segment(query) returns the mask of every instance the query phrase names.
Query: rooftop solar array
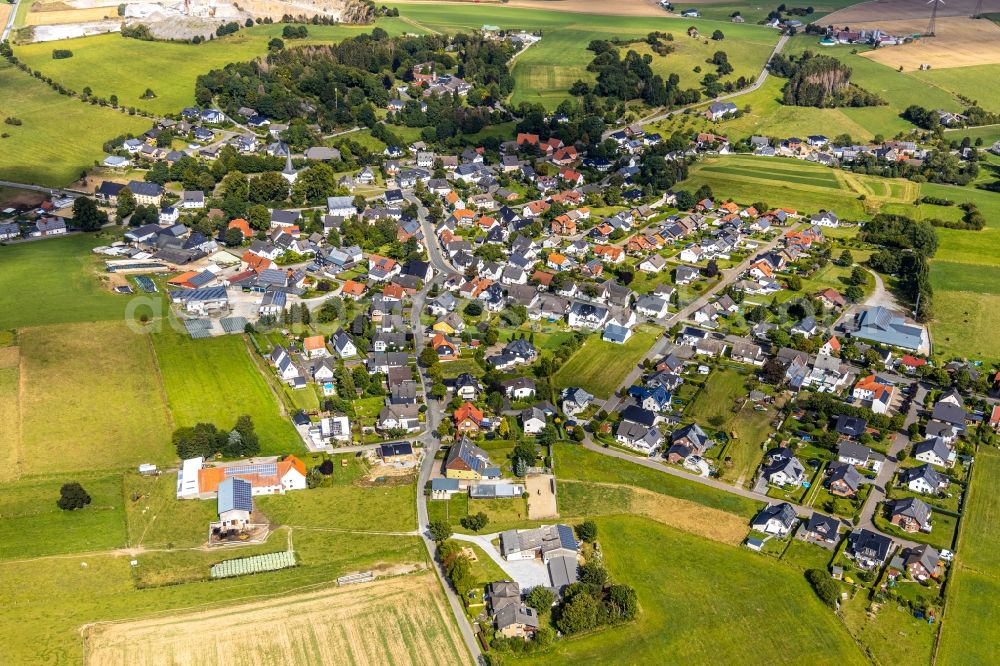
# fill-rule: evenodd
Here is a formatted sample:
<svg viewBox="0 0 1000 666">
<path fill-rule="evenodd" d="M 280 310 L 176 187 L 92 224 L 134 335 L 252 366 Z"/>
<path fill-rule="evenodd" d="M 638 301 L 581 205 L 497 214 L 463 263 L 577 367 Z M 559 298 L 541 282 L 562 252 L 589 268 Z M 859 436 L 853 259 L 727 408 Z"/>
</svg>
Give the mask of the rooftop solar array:
<svg viewBox="0 0 1000 666">
<path fill-rule="evenodd" d="M 155 293 L 157 290 L 156 284 L 150 278 L 143 276 L 138 276 L 134 278 L 138 287 L 144 291 L 148 293 Z"/>
<path fill-rule="evenodd" d="M 273 571 L 294 566 L 296 565 L 294 553 L 289 550 L 276 553 L 272 553 L 224 561 L 211 566 L 211 576 L 215 578 L 221 578 L 244 575 L 268 571 Z"/>
<path fill-rule="evenodd" d="M 225 472 L 226 477 L 258 474 L 262 476 L 273 476 L 277 475 L 277 463 L 262 463 L 260 464 L 243 465 L 226 467 Z"/>
<path fill-rule="evenodd" d="M 229 334 L 236 333 L 242 333 L 245 329 L 246 325 L 248 322 L 246 318 L 242 317 L 228 317 L 220 319 L 220 323 L 225 333 Z"/>
</svg>

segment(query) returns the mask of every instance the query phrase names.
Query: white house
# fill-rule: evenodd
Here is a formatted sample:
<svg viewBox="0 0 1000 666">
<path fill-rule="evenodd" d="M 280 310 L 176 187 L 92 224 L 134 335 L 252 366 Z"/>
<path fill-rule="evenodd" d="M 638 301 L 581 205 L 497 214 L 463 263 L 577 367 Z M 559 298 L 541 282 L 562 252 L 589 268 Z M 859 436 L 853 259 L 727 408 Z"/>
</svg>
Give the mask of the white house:
<svg viewBox="0 0 1000 666">
<path fill-rule="evenodd" d="M 797 519 L 797 515 L 794 509 L 786 502 L 766 507 L 755 517 L 751 525 L 754 530 L 781 537 L 787 536 L 793 528 Z"/>
<path fill-rule="evenodd" d="M 339 217 L 350 217 L 357 214 L 357 208 L 354 206 L 352 197 L 347 196 L 340 196 L 336 197 L 328 197 L 327 200 L 328 211 L 329 215 Z"/>
<path fill-rule="evenodd" d="M 542 432 L 546 425 L 545 413 L 540 409 L 536 407 L 529 407 L 522 411 L 520 417 L 523 430 L 525 434 L 533 435 Z"/>
<path fill-rule="evenodd" d="M 331 339 L 336 353 L 342 358 L 349 358 L 357 355 L 358 351 L 350 336 L 341 328 L 333 334 Z"/>
</svg>

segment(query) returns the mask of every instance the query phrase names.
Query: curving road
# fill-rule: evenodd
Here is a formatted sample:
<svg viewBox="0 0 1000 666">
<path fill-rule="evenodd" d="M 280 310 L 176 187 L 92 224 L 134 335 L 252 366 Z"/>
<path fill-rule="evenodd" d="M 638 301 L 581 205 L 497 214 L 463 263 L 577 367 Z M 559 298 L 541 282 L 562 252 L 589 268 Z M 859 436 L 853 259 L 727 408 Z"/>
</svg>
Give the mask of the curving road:
<svg viewBox="0 0 1000 666">
<path fill-rule="evenodd" d="M 651 124 L 692 109 L 704 106 L 711 103 L 730 100 L 757 90 L 762 86 L 769 76 L 768 64 L 773 56 L 781 52 L 789 39 L 788 35 L 782 34 L 772 51 L 759 75 L 751 85 L 738 91 L 719 96 L 711 99 L 701 101 L 643 118 L 637 121 L 641 124 Z M 624 126 L 605 132 L 605 137 L 616 131 L 623 130 L 627 126 Z"/>
</svg>

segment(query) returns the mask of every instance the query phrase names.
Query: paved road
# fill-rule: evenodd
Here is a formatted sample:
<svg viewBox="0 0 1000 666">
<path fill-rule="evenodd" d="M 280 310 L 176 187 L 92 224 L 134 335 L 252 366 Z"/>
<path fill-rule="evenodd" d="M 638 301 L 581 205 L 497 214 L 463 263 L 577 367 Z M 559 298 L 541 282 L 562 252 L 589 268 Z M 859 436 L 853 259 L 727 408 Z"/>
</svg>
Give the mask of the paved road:
<svg viewBox="0 0 1000 666">
<path fill-rule="evenodd" d="M 7 41 L 13 28 L 19 5 L 21 0 L 15 0 L 11 7 L 9 16 L 6 24 L 0 36 L 0 41 Z"/>
<path fill-rule="evenodd" d="M 639 122 L 643 124 L 651 124 L 684 112 L 690 109 L 701 107 L 716 102 L 730 100 L 757 90 L 762 86 L 769 76 L 769 71 L 766 63 L 755 81 L 749 86 L 738 91 L 674 109 L 643 118 Z M 788 35 L 781 35 L 767 61 L 782 50 L 789 39 Z M 610 130 L 605 133 L 605 137 L 618 130 L 625 129 L 621 127 L 614 130 Z"/>
<path fill-rule="evenodd" d="M 466 615 L 462 603 L 445 577 L 437 557 L 437 545 L 427 532 L 429 521 L 426 497 L 423 492 L 435 466 L 441 463 L 434 457 L 441 446 L 436 432 L 440 422 L 443 404 L 431 398 L 427 390 L 431 383 L 425 369 L 418 365 L 420 382 L 427 407 L 425 429 L 424 434 L 417 439 L 424 445 L 425 454 L 418 474 L 416 500 L 418 523 L 418 529 L 433 563 L 464 641 L 475 663 L 481 663 L 482 653 Z M 442 257 L 432 227 L 427 217 L 428 210 L 410 193 L 406 198 L 418 204 L 418 217 L 424 233 L 424 241 L 432 267 L 437 273 L 412 299 L 410 316 L 417 358 L 426 343 L 425 328 L 420 321 L 420 315 L 431 287 L 441 280 L 441 275 L 452 270 Z"/>
<path fill-rule="evenodd" d="M 780 234 L 771 241 L 758 249 L 739 264 L 731 268 L 722 270 L 720 280 L 697 298 L 670 317 L 657 322 L 668 329 L 675 325 L 685 321 L 708 302 L 710 298 L 738 279 L 741 274 L 752 265 L 758 255 L 768 252 L 775 248 L 782 238 Z M 657 341 L 643 359 L 658 359 L 668 344 L 668 340 L 664 337 Z M 642 360 L 630 372 L 622 382 L 621 387 L 625 389 L 633 385 L 642 373 Z M 604 403 L 604 409 L 609 412 L 613 411 L 619 402 L 619 398 L 613 395 Z"/>
<path fill-rule="evenodd" d="M 911 424 L 917 422 L 927 391 L 923 385 L 918 384 L 916 394 L 910 403 L 902 429 L 896 435 L 864 506 L 861 513 L 859 526 L 874 531 L 879 531 L 872 520 L 880 502 L 885 501 L 886 495 L 885 489 L 895 474 L 898 466 L 897 454 L 911 443 L 907 431 Z M 892 536 L 898 542 L 903 543 L 902 539 Z M 911 543 L 903 545 L 916 545 Z"/>
</svg>

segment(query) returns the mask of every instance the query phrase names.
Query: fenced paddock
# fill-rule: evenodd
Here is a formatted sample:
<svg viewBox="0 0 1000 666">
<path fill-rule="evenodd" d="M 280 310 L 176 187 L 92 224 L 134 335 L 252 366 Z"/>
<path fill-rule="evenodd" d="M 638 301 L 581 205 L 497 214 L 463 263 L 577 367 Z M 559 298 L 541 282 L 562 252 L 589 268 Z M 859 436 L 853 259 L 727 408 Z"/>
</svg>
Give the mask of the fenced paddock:
<svg viewBox="0 0 1000 666">
<path fill-rule="evenodd" d="M 270 571 L 275 571 L 297 565 L 293 551 L 282 551 L 282 552 L 259 555 L 220 562 L 211 567 L 211 578 L 224 578 Z"/>
</svg>

